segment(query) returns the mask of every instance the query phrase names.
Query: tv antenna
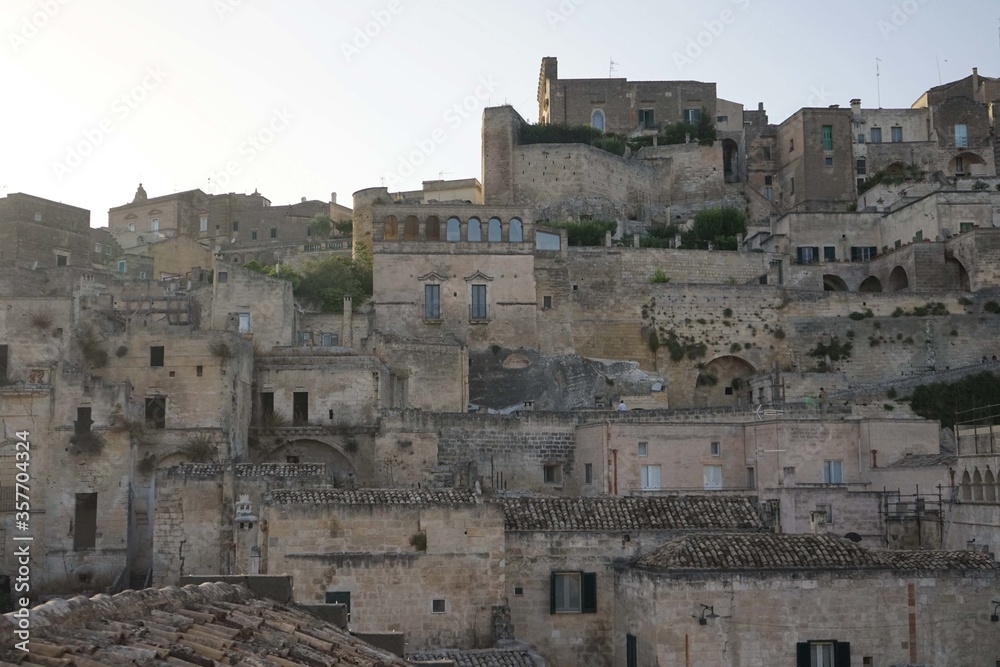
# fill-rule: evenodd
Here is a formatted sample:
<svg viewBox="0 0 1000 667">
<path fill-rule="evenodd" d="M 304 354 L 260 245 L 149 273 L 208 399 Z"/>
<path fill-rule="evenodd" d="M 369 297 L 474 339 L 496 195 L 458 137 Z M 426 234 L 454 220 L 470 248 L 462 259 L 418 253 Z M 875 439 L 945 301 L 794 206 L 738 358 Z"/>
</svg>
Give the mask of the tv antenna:
<svg viewBox="0 0 1000 667">
<path fill-rule="evenodd" d="M 609 64 L 609 78 L 614 78 L 614 74 L 617 72 L 617 68 L 619 64 L 615 62 L 612 57 Z"/>
<path fill-rule="evenodd" d="M 881 61 L 879 58 L 876 58 L 876 69 L 877 91 L 877 96 L 878 108 L 882 109 L 881 108 L 880 93 L 880 67 L 879 65 Z"/>
<path fill-rule="evenodd" d="M 443 180 L 443 176 L 447 174 L 447 175 L 451 175 L 453 173 L 451 172 L 447 172 L 441 171 L 438 173 L 439 179 Z"/>
</svg>

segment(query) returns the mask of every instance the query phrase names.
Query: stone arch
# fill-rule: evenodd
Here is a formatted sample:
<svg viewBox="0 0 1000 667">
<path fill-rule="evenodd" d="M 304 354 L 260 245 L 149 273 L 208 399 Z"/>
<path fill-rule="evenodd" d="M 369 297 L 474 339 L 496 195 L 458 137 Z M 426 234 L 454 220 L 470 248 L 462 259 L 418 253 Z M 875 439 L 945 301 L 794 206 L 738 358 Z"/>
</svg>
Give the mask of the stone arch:
<svg viewBox="0 0 1000 667">
<path fill-rule="evenodd" d="M 737 169 L 738 165 L 738 157 L 739 149 L 737 144 L 733 139 L 725 138 L 722 142 L 724 174 L 724 178 L 726 182 L 738 182 L 738 177 Z"/>
<path fill-rule="evenodd" d="M 258 262 L 264 265 L 269 266 L 276 264 L 275 256 L 273 251 L 268 250 L 261 252 L 258 256 Z"/>
<path fill-rule="evenodd" d="M 906 171 L 906 166 L 902 161 L 896 160 L 886 165 L 882 170 L 886 177 L 900 178 L 904 176 Z"/>
<path fill-rule="evenodd" d="M 483 239 L 481 221 L 477 217 L 473 217 L 468 220 L 467 227 L 467 240 L 470 242 L 481 242 Z"/>
<path fill-rule="evenodd" d="M 967 469 L 963 474 L 960 487 L 962 500 L 971 501 L 972 499 L 972 483 L 970 474 Z"/>
<path fill-rule="evenodd" d="M 240 257 L 237 255 L 233 255 L 232 258 L 232 262 L 236 264 L 239 264 L 240 262 Z"/>
<path fill-rule="evenodd" d="M 440 240 L 440 219 L 436 216 L 429 216 L 425 223 L 425 239 L 429 241 L 436 241 Z"/>
<path fill-rule="evenodd" d="M 902 266 L 896 266 L 892 271 L 889 277 L 889 292 L 895 292 L 904 290 L 909 287 L 907 274 L 905 270 Z"/>
<path fill-rule="evenodd" d="M 824 291 L 834 291 L 845 292 L 849 290 L 847 283 L 839 276 L 829 274 L 825 274 L 823 278 Z"/>
<path fill-rule="evenodd" d="M 987 467 L 983 482 L 984 500 L 988 502 L 996 502 L 996 481 L 991 470 Z"/>
<path fill-rule="evenodd" d="M 874 293 L 883 291 L 881 281 L 875 276 L 869 276 L 859 285 L 859 292 L 865 292 Z"/>
<path fill-rule="evenodd" d="M 461 241 L 461 221 L 456 217 L 450 217 L 446 223 L 446 240 L 449 242 L 457 242 Z"/>
<path fill-rule="evenodd" d="M 489 219 L 488 222 L 487 238 L 490 243 L 497 243 L 502 241 L 502 226 L 500 218 L 494 216 Z"/>
<path fill-rule="evenodd" d="M 517 218 L 512 218 L 509 223 L 508 238 L 509 242 L 523 242 L 523 228 L 521 220 Z"/>
<path fill-rule="evenodd" d="M 695 381 L 694 396 L 695 405 L 699 407 L 732 406 L 748 402 L 749 380 L 757 372 L 754 366 L 744 359 L 733 355 L 725 355 L 713 359 L 703 366 Z"/>
<path fill-rule="evenodd" d="M 978 468 L 975 468 L 972 478 L 972 495 L 974 501 L 983 501 L 983 483 L 982 476 Z"/>
<path fill-rule="evenodd" d="M 243 258 L 243 263 L 248 263 L 254 261 L 256 261 L 256 257 L 254 253 L 247 253 Z"/>
<path fill-rule="evenodd" d="M 388 241 L 391 240 L 398 240 L 399 236 L 399 226 L 396 216 L 390 215 L 384 219 L 384 240 Z"/>
<path fill-rule="evenodd" d="M 591 125 L 592 127 L 602 132 L 606 131 L 605 130 L 605 115 L 602 109 L 596 109 L 592 111 Z"/>
<path fill-rule="evenodd" d="M 420 235 L 419 224 L 419 219 L 415 216 L 411 215 L 405 219 L 403 229 L 403 239 L 407 241 L 418 240 Z"/>
<path fill-rule="evenodd" d="M 957 271 L 958 283 L 958 289 L 967 292 L 971 291 L 971 283 L 969 274 L 961 260 L 955 257 L 946 257 L 946 265 Z"/>
<path fill-rule="evenodd" d="M 957 155 L 949 161 L 949 174 L 956 176 L 961 176 L 972 175 L 973 171 L 970 167 L 974 165 L 978 166 L 986 164 L 982 157 L 974 153 L 966 151 Z M 981 169 L 976 171 L 982 173 Z"/>
<path fill-rule="evenodd" d="M 301 438 L 283 443 L 269 452 L 263 462 L 268 463 L 287 463 L 291 458 L 299 463 L 321 463 L 326 464 L 328 473 L 332 476 L 339 485 L 356 480 L 356 469 L 350 458 L 342 446 L 333 443 L 311 438 Z M 349 447 L 349 442 L 355 442 L 354 447 L 358 447 L 355 440 L 351 440 L 349 435 L 344 445 Z"/>
</svg>

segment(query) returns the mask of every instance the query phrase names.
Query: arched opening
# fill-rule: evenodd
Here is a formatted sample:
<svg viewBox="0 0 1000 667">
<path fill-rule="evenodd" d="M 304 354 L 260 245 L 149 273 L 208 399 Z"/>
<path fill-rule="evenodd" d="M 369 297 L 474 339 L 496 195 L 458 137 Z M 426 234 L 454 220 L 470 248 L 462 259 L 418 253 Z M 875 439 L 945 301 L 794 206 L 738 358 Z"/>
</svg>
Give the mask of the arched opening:
<svg viewBox="0 0 1000 667">
<path fill-rule="evenodd" d="M 730 183 L 738 181 L 737 165 L 738 161 L 738 145 L 734 140 L 727 138 L 722 140 L 724 175 L 725 181 Z"/>
<path fill-rule="evenodd" d="M 960 488 L 961 490 L 961 496 L 962 500 L 971 501 L 972 499 L 972 495 L 971 478 L 969 472 L 966 470 L 963 474 Z"/>
<path fill-rule="evenodd" d="M 234 255 L 232 258 L 233 263 L 239 264 L 240 263 L 240 259 L 238 255 Z"/>
<path fill-rule="evenodd" d="M 949 165 L 949 170 L 952 175 L 957 176 L 964 176 L 985 175 L 985 161 L 979 155 L 969 152 L 963 152 L 950 160 Z"/>
<path fill-rule="evenodd" d="M 983 487 L 981 474 L 976 467 L 972 479 L 972 496 L 974 501 L 983 501 Z"/>
<path fill-rule="evenodd" d="M 600 109 L 595 109 L 592 113 L 592 118 L 591 123 L 593 128 L 597 129 L 602 132 L 606 131 L 605 130 L 605 117 L 604 112 Z"/>
<path fill-rule="evenodd" d="M 869 276 L 859 285 L 859 292 L 865 292 L 874 293 L 883 291 L 881 282 L 876 276 Z"/>
<path fill-rule="evenodd" d="M 449 242 L 459 242 L 461 239 L 461 224 L 458 218 L 452 217 L 446 221 L 446 240 Z"/>
<path fill-rule="evenodd" d="M 326 465 L 328 474 L 332 475 L 338 486 L 354 481 L 356 472 L 354 467 L 347 455 L 341 447 L 312 439 L 301 439 L 288 442 L 267 453 L 265 462 L 278 463 L 322 463 Z M 358 447 L 356 440 L 349 436 L 344 444 L 344 448 L 349 449 Z"/>
<path fill-rule="evenodd" d="M 245 255 L 243 259 L 243 263 L 248 263 L 256 260 L 256 259 L 253 253 L 249 253 Z"/>
<path fill-rule="evenodd" d="M 488 222 L 488 241 L 492 243 L 502 242 L 501 220 L 496 217 L 491 217 Z"/>
<path fill-rule="evenodd" d="M 398 222 L 397 217 L 390 215 L 385 218 L 384 223 L 384 240 L 398 240 L 399 235 Z"/>
<path fill-rule="evenodd" d="M 440 222 L 438 217 L 434 216 L 429 216 L 426 221 L 425 226 L 425 238 L 429 241 L 436 241 L 440 240 Z"/>
<path fill-rule="evenodd" d="M 522 222 L 516 218 L 511 218 L 509 225 L 508 240 L 511 242 L 523 242 L 523 231 Z"/>
<path fill-rule="evenodd" d="M 906 167 L 904 163 L 900 161 L 894 161 L 885 166 L 882 171 L 886 177 L 895 178 L 901 178 L 905 177 Z"/>
<path fill-rule="evenodd" d="M 749 379 L 757 373 L 755 367 L 742 358 L 730 355 L 726 355 L 712 360 L 702 368 L 695 382 L 694 399 L 696 407 L 734 406 L 749 403 Z"/>
<path fill-rule="evenodd" d="M 841 277 L 834 275 L 828 274 L 823 276 L 824 291 L 833 291 L 844 292 L 849 291 L 847 284 Z"/>
<path fill-rule="evenodd" d="M 984 478 L 984 500 L 988 502 L 996 502 L 996 489 L 995 485 L 996 481 L 993 474 L 989 468 L 987 468 Z"/>
<path fill-rule="evenodd" d="M 270 266 L 275 264 L 276 262 L 274 254 L 272 251 L 262 251 L 258 256 L 257 261 L 261 264 L 266 266 Z"/>
<path fill-rule="evenodd" d="M 957 279 L 957 289 L 967 292 L 971 291 L 971 284 L 968 272 L 961 261 L 953 257 L 946 257 L 946 264 L 953 272 Z"/>
<path fill-rule="evenodd" d="M 892 271 L 889 277 L 889 291 L 892 292 L 902 291 L 908 288 L 908 278 L 905 270 L 902 266 L 897 266 Z"/>
<path fill-rule="evenodd" d="M 404 222 L 404 227 L 403 231 L 404 239 L 408 241 L 413 240 L 419 240 L 419 221 L 417 217 L 411 215 L 406 218 Z"/>
<path fill-rule="evenodd" d="M 470 218 L 468 222 L 467 239 L 470 242 L 482 242 L 482 234 L 481 223 L 478 218 Z"/>
</svg>

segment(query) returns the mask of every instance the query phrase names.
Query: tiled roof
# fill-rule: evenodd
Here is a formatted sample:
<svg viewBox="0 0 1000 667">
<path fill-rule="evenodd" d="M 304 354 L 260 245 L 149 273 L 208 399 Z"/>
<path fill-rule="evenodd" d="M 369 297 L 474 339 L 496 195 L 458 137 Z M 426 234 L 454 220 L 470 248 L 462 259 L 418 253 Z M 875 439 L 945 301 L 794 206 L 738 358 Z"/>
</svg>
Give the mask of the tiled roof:
<svg viewBox="0 0 1000 667">
<path fill-rule="evenodd" d="M 913 455 L 905 456 L 889 464 L 887 467 L 892 468 L 917 468 L 926 467 L 949 466 L 954 464 L 958 458 L 953 454 L 927 454 L 925 455 Z"/>
<path fill-rule="evenodd" d="M 320 463 L 289 464 L 283 463 L 248 464 L 236 464 L 236 476 L 242 478 L 269 477 L 283 477 L 287 478 L 300 477 L 322 476 L 326 474 L 326 464 Z M 180 476 L 192 478 L 209 478 L 221 476 L 224 471 L 224 466 L 220 464 L 207 464 L 185 463 L 167 469 L 170 476 Z"/>
<path fill-rule="evenodd" d="M 500 501 L 504 509 L 506 529 L 516 531 L 561 530 L 757 530 L 763 527 L 752 501 L 743 497 L 678 496 L 672 497 L 543 498 L 506 498 Z"/>
<path fill-rule="evenodd" d="M 418 664 L 422 661 L 451 660 L 456 667 L 538 667 L 545 662 L 536 654 L 526 649 L 496 649 L 464 650 L 449 649 L 420 652 L 408 655 L 407 659 Z"/>
<path fill-rule="evenodd" d="M 999 569 L 1000 565 L 981 552 L 901 552 L 869 550 L 843 538 L 828 535 L 796 534 L 741 533 L 737 534 L 705 534 L 689 535 L 672 540 L 663 546 L 640 557 L 636 562 L 636 567 L 663 570 L 749 570 L 824 569 Z"/>
<path fill-rule="evenodd" d="M 471 504 L 476 502 L 476 497 L 472 492 L 459 490 L 414 490 L 392 489 L 318 489 L 297 491 L 293 490 L 280 490 L 271 492 L 271 503 L 276 504 L 337 504 L 360 505 L 416 505 L 439 504 Z"/>
<path fill-rule="evenodd" d="M 102 595 L 50 601 L 32 610 L 30 653 L 24 664 L 75 667 L 116 667 L 128 665 L 246 665 L 256 667 L 283 667 L 345 664 L 363 667 L 403 667 L 408 663 L 300 610 L 253 597 L 245 587 L 221 583 L 208 583 L 203 585 L 126 592 L 113 596 Z M 0 625 L 0 659 L 18 663 L 25 654 L 14 649 L 16 622 L 9 613 Z"/>
</svg>

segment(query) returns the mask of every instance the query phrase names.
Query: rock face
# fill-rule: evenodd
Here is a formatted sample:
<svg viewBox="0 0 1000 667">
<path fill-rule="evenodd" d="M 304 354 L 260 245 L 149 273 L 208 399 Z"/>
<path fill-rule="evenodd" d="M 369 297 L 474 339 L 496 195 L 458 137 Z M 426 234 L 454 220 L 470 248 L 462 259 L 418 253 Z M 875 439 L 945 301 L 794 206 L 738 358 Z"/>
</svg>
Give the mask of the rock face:
<svg viewBox="0 0 1000 667">
<path fill-rule="evenodd" d="M 535 410 L 554 411 L 596 407 L 599 403 L 606 407 L 616 404 L 621 397 L 649 395 L 656 384 L 664 385 L 664 379 L 639 370 L 637 362 L 590 359 L 574 355 L 548 356 L 534 350 L 510 350 L 495 346 L 490 350 L 470 353 L 470 404 L 501 411 L 523 408 L 525 402 L 531 402 Z"/>
</svg>

